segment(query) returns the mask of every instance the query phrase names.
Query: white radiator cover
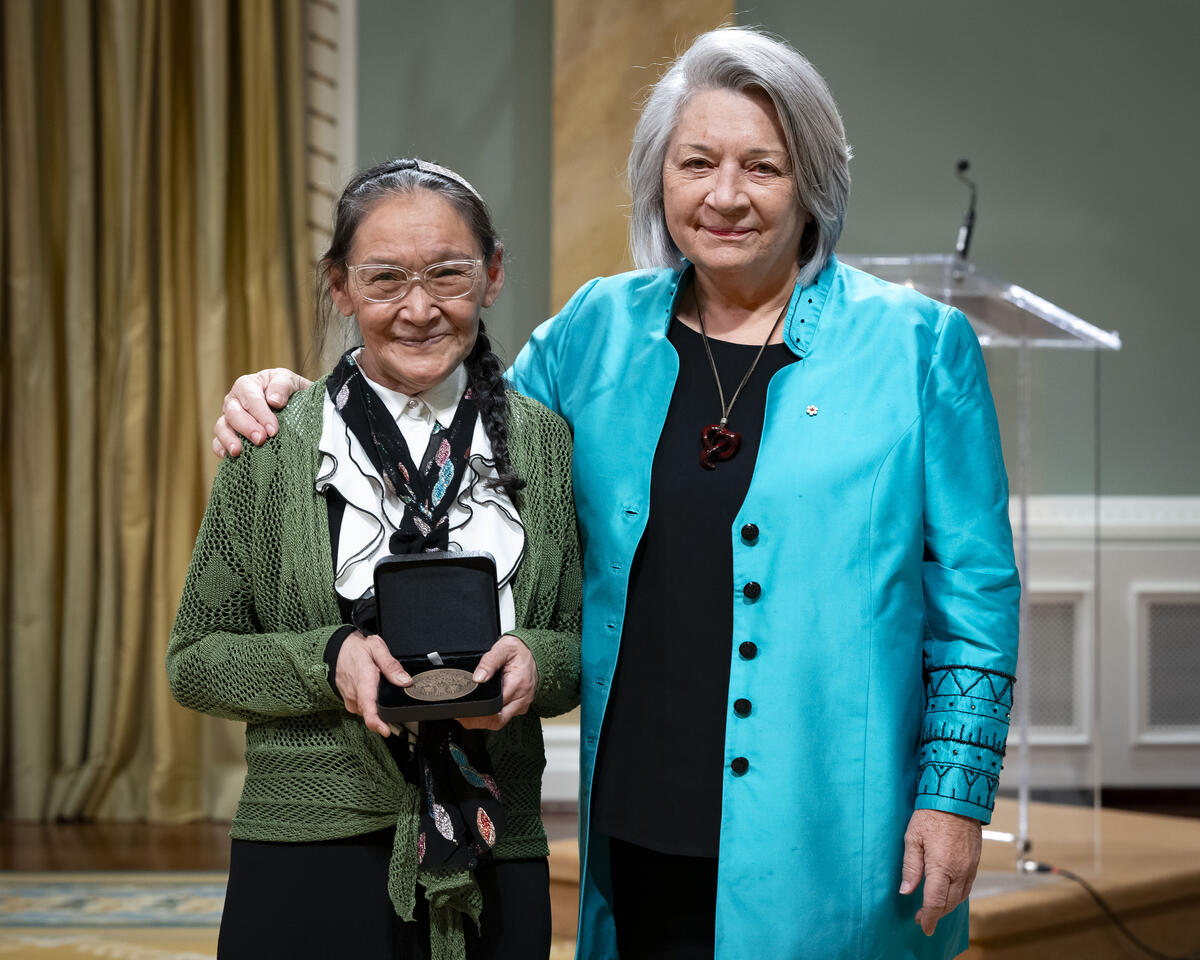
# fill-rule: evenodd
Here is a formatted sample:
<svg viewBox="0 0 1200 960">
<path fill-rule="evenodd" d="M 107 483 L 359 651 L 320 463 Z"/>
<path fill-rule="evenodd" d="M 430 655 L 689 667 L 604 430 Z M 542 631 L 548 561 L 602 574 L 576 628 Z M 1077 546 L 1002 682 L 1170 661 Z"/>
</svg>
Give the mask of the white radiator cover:
<svg viewBox="0 0 1200 960">
<path fill-rule="evenodd" d="M 1031 609 L 1030 637 L 1043 643 L 1034 660 L 1030 766 L 1035 788 L 1090 788 L 1097 761 L 1102 785 L 1121 787 L 1200 786 L 1200 631 L 1200 583 L 1200 497 L 1045 497 L 1028 499 L 1029 568 L 1023 580 Z M 547 801 L 575 801 L 578 788 L 578 726 L 547 724 L 544 729 L 548 759 L 542 794 Z M 1001 789 L 1016 787 L 1016 736 L 1013 732 Z M 1011 514 L 1015 529 L 1020 509 L 1014 500 Z"/>
</svg>

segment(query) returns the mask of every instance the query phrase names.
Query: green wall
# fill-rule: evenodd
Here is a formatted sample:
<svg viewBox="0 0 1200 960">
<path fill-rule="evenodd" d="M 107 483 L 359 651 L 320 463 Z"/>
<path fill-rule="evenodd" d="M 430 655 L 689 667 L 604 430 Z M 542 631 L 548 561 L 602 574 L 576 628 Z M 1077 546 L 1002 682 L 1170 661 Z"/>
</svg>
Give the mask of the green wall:
<svg viewBox="0 0 1200 960">
<path fill-rule="evenodd" d="M 1032 488 L 1036 492 L 1200 496 L 1200 432 L 1192 418 L 1200 403 L 1200 378 L 1192 369 L 1200 350 L 1200 323 L 1190 288 L 1200 273 L 1200 187 L 1194 171 L 1200 138 L 1200 67 L 1193 48 L 1200 33 L 1200 4 L 1185 0 L 1149 0 L 1142 4 L 1072 0 L 1011 0 L 1005 3 L 865 0 L 746 0 L 737 21 L 775 30 L 811 58 L 830 83 L 855 150 L 852 198 L 840 250 L 861 253 L 951 252 L 967 194 L 953 176 L 954 162 L 968 156 L 981 191 L 972 257 L 981 269 L 1021 285 L 1125 339 L 1122 352 L 1095 357 L 1041 353 L 1035 359 Z M 551 0 L 419 4 L 358 0 L 358 159 L 363 165 L 391 155 L 416 153 L 451 164 L 472 180 L 491 201 L 510 254 L 507 286 L 489 321 L 509 358 L 549 309 L 552 64 Z M 989 363 L 1012 468 L 1016 369 L 1011 353 L 990 351 Z M 1100 473 L 1094 477 L 1093 374 L 1100 375 Z"/>
<path fill-rule="evenodd" d="M 1200 401 L 1195 363 L 1200 351 L 1200 324 L 1193 287 L 1200 275 L 1200 191 L 1196 171 L 1200 108 L 1200 3 L 1148 0 L 1144 3 L 1023 0 L 995 3 L 940 0 L 837 2 L 750 0 L 739 7 L 738 23 L 760 25 L 783 36 L 810 58 L 830 83 L 854 149 L 852 198 L 840 250 L 859 253 L 951 252 L 968 195 L 952 174 L 955 160 L 970 157 L 981 195 L 972 258 L 980 268 L 1028 288 L 1100 327 L 1121 332 L 1124 350 L 1100 357 L 1101 423 L 1100 492 L 1111 495 L 1200 495 L 1200 429 L 1193 418 Z M 1033 490 L 1039 494 L 1093 491 L 1092 358 L 1041 353 L 1034 364 Z M 999 405 L 1008 409 L 1014 393 L 1014 359 L 992 352 L 989 362 Z M 1009 447 L 1013 434 L 1010 409 L 1001 410 Z"/>
<path fill-rule="evenodd" d="M 363 167 L 393 156 L 420 156 L 457 169 L 487 198 L 506 247 L 506 284 L 499 301 L 485 318 L 498 353 L 511 360 L 534 326 L 548 316 L 549 284 L 552 75 L 552 5 L 550 0 L 491 0 L 487 3 L 447 0 L 431 3 L 358 0 L 356 33 L 358 82 L 357 161 Z"/>
</svg>

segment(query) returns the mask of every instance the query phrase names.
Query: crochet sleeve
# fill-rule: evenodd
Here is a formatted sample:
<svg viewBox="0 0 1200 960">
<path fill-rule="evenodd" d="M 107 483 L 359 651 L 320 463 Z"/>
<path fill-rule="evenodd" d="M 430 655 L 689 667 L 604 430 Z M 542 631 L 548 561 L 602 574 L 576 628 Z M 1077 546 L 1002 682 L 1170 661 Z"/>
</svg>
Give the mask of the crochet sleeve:
<svg viewBox="0 0 1200 960">
<path fill-rule="evenodd" d="M 556 416 L 546 415 L 539 425 L 539 454 L 549 473 L 543 489 L 538 491 L 537 514 L 551 532 L 551 539 L 557 547 L 557 557 L 549 556 L 545 559 L 528 624 L 511 631 L 529 647 L 538 668 L 538 684 L 531 712 L 538 717 L 549 717 L 567 712 L 579 704 L 582 591 L 581 557 L 571 479 L 572 457 L 570 433 L 564 422 Z"/>
<path fill-rule="evenodd" d="M 225 458 L 217 474 L 196 542 L 166 655 L 167 676 L 173 695 L 184 706 L 221 717 L 249 722 L 342 707 L 329 684 L 323 656 L 327 642 L 341 624 L 331 623 L 311 630 L 272 632 L 264 630 L 256 612 L 254 585 L 256 577 L 264 584 L 278 584 L 278 579 L 264 574 L 261 568 L 285 563 L 278 539 L 271 540 L 275 551 L 251 548 L 256 512 L 265 499 L 258 490 L 270 468 L 275 441 L 261 451 L 248 449 L 238 458 Z"/>
<path fill-rule="evenodd" d="M 916 807 L 943 810 L 989 822 L 1005 749 L 1016 661 L 1019 586 L 1008 514 L 1008 488 L 995 413 L 979 343 L 961 312 L 946 308 L 924 390 L 925 472 L 925 556 L 922 569 L 926 614 L 924 649 L 926 701 L 920 750 L 920 774 Z"/>
</svg>

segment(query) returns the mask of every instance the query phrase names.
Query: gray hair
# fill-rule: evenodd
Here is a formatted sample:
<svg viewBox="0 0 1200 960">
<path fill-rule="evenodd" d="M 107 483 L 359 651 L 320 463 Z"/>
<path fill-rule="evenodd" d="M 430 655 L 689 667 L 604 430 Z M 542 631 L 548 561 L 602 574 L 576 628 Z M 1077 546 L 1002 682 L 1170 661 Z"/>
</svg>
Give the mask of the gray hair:
<svg viewBox="0 0 1200 960">
<path fill-rule="evenodd" d="M 772 101 L 784 134 L 799 204 L 814 218 L 805 229 L 797 256 L 802 266 L 799 280 L 804 286 L 812 282 L 831 256 L 842 231 L 850 184 L 849 163 L 851 152 L 837 108 L 825 82 L 809 61 L 787 44 L 748 27 L 722 27 L 699 36 L 652 88 L 636 127 L 627 166 L 632 198 L 630 246 L 637 267 L 679 267 L 683 256 L 669 234 L 665 218 L 662 171 L 668 145 L 682 110 L 693 94 L 705 90 L 762 91 Z"/>
</svg>

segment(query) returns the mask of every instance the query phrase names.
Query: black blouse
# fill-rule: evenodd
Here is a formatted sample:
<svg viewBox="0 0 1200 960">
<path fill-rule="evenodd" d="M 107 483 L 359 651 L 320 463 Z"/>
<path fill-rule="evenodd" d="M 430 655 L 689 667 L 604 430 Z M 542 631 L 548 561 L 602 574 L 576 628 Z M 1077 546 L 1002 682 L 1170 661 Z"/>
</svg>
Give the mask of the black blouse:
<svg viewBox="0 0 1200 960">
<path fill-rule="evenodd" d="M 700 334 L 673 319 L 667 337 L 679 355 L 680 370 L 653 463 L 648 521 L 631 569 L 622 641 L 597 755 L 590 824 L 601 833 L 665 853 L 713 857 L 717 856 L 724 768 L 723 755 L 730 669 L 734 593 L 731 526 L 750 485 L 761 436 L 768 385 L 773 374 L 797 358 L 784 344 L 768 346 L 730 414 L 728 428 L 742 433 L 741 451 L 709 471 L 699 464 L 701 430 L 721 418 L 718 394 Z M 709 340 L 727 401 L 754 360 L 760 346 Z"/>
</svg>

